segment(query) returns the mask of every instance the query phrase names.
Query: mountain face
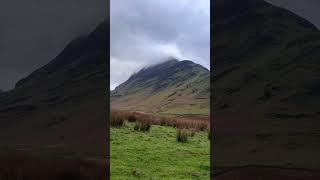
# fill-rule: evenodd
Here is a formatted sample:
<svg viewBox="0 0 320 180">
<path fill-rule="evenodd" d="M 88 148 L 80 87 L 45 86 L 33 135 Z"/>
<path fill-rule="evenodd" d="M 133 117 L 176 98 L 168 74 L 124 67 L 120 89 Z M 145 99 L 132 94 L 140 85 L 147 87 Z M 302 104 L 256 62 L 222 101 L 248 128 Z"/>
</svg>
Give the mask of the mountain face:
<svg viewBox="0 0 320 180">
<path fill-rule="evenodd" d="M 140 111 L 173 115 L 178 114 L 209 114 L 209 96 L 210 71 L 200 65 L 187 60 L 181 61 L 175 59 L 171 59 L 162 63 L 145 68 L 134 74 L 126 81 L 117 87 L 111 93 L 111 108 L 118 109 L 136 111 Z"/>
<path fill-rule="evenodd" d="M 216 157 L 216 165 L 229 166 L 253 164 L 284 165 L 280 162 L 294 161 L 304 150 L 314 155 L 320 149 L 310 150 L 319 142 L 320 114 L 319 104 L 320 100 L 320 32 L 315 26 L 304 19 L 286 10 L 272 5 L 261 0 L 245 0 L 241 1 L 231 0 L 216 0 L 213 6 L 213 19 L 212 30 L 214 42 L 212 46 L 215 71 L 212 79 L 213 91 L 213 113 L 215 117 L 214 125 Z M 319 167 L 320 159 L 310 155 L 310 157 L 300 161 L 291 163 L 295 166 L 309 168 L 310 166 Z M 235 148 L 239 149 L 237 156 L 231 160 L 230 156 Z M 219 144 L 226 137 L 235 144 Z M 231 137 L 237 137 L 234 142 Z M 312 166 L 309 162 L 315 162 Z M 244 146 L 247 141 L 248 145 Z"/>
<path fill-rule="evenodd" d="M 37 148 L 39 147 L 74 148 L 78 150 L 89 151 L 94 151 L 105 154 L 106 116 L 106 93 L 107 85 L 106 81 L 107 73 L 107 50 L 108 34 L 107 22 L 102 22 L 92 33 L 74 40 L 55 58 L 51 62 L 35 71 L 25 78 L 18 82 L 13 90 L 0 94 L 0 144 L 5 145 L 14 145 L 21 144 Z M 92 147 L 86 146 L 90 143 Z"/>
</svg>

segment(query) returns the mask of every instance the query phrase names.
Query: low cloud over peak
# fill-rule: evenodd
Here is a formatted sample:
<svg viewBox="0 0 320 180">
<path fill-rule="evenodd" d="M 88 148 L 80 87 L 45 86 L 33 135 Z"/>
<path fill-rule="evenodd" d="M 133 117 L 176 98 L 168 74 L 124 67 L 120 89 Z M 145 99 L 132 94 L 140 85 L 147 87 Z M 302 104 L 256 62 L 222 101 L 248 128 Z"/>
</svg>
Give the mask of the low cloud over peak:
<svg viewBox="0 0 320 180">
<path fill-rule="evenodd" d="M 179 59 L 190 59 L 208 68 L 210 65 L 210 0 L 179 0 L 175 1 L 163 0 L 141 0 L 137 1 L 125 0 L 115 1 L 117 0 L 111 0 L 111 45 L 110 49 L 111 77 L 111 90 L 129 78 L 129 76 L 140 69 L 149 65 L 164 61 L 169 57 L 175 57 Z"/>
</svg>

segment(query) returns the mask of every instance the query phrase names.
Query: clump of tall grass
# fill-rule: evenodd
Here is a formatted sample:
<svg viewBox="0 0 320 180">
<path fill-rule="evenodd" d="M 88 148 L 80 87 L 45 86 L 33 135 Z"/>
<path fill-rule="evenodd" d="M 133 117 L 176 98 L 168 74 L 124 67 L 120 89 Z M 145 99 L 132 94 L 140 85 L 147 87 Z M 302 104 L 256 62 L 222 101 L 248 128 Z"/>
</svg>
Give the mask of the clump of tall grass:
<svg viewBox="0 0 320 180">
<path fill-rule="evenodd" d="M 152 123 L 152 117 L 147 115 L 142 115 L 138 116 L 135 123 L 134 130 L 139 131 L 149 131 L 151 127 Z"/>
<path fill-rule="evenodd" d="M 173 126 L 181 129 L 185 128 L 183 129 L 196 129 L 200 131 L 205 131 L 207 129 L 209 122 L 206 120 L 198 120 L 182 119 L 178 119 L 174 121 L 175 125 Z"/>
<path fill-rule="evenodd" d="M 111 127 L 122 127 L 124 125 L 126 117 L 126 115 L 121 112 L 117 111 L 113 111 L 111 112 L 110 121 Z"/>
<path fill-rule="evenodd" d="M 186 129 L 179 129 L 177 130 L 177 134 L 176 138 L 178 142 L 186 142 L 188 141 L 189 131 Z"/>
<path fill-rule="evenodd" d="M 135 114 L 133 113 L 129 113 L 127 117 L 128 122 L 136 122 L 137 118 Z"/>
</svg>

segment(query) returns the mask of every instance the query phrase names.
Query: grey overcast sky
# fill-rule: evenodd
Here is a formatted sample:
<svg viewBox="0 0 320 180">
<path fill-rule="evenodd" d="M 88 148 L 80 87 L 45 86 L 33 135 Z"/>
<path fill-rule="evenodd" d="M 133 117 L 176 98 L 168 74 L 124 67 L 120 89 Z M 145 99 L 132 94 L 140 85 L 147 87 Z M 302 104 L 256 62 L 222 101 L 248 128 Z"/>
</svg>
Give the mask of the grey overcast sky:
<svg viewBox="0 0 320 180">
<path fill-rule="evenodd" d="M 0 22 L 1 26 L 0 33 L 0 89 L 7 90 L 13 88 L 16 82 L 38 68 L 46 64 L 56 56 L 65 46 L 69 42 L 77 36 L 87 33 L 94 30 L 95 26 L 102 22 L 106 18 L 107 12 L 106 0 L 18 0 L 2 0 L 0 7 Z"/>
<path fill-rule="evenodd" d="M 111 38 L 110 56 L 111 70 L 110 74 L 111 78 L 110 87 L 112 89 L 128 79 L 131 74 L 146 66 L 160 62 L 171 56 L 181 59 L 186 59 L 191 60 L 204 66 L 209 69 L 210 63 L 210 0 L 118 0 L 111 0 L 110 6 Z"/>
<path fill-rule="evenodd" d="M 166 56 L 171 55 L 195 61 L 207 67 L 209 66 L 209 56 L 208 49 L 209 40 L 208 36 L 209 6 L 210 0 L 111 0 L 111 61 L 111 88 L 124 81 L 135 71 L 146 65 L 152 64 L 160 61 Z M 38 68 L 46 64 L 60 52 L 65 46 L 70 41 L 76 36 L 90 32 L 99 23 L 107 17 L 106 0 L 2 0 L 0 8 L 0 21 L 1 25 L 0 36 L 0 89 L 7 90 L 13 88 L 16 82 Z M 267 0 L 275 4 L 288 9 L 312 22 L 319 28 L 320 24 L 320 0 Z"/>
</svg>

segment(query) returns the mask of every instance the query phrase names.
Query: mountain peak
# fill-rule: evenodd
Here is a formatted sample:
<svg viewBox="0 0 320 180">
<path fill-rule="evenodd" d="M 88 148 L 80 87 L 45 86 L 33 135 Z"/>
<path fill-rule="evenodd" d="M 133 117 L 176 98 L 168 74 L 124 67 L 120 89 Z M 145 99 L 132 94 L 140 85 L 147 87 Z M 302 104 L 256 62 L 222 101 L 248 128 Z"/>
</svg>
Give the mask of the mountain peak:
<svg viewBox="0 0 320 180">
<path fill-rule="evenodd" d="M 208 70 L 200 65 L 188 60 L 180 61 L 176 59 L 170 59 L 168 60 L 142 69 L 133 75 L 126 81 L 117 87 L 111 93 L 111 100 L 114 108 L 121 109 L 124 107 L 135 106 L 139 101 L 141 105 L 149 99 L 147 107 L 151 104 L 159 102 L 158 106 L 163 103 L 167 104 L 165 108 L 166 110 L 170 104 L 174 105 L 176 101 L 175 97 L 184 99 L 184 98 L 192 104 L 195 97 L 202 98 L 201 103 L 207 104 L 209 101 L 209 78 L 210 74 Z M 182 108 L 183 104 L 179 104 L 176 108 Z M 159 111 L 159 109 L 155 109 L 155 111 Z M 133 110 L 130 107 L 128 110 Z M 204 107 L 208 107 L 205 104 Z M 150 107 L 152 110 L 154 107 Z M 203 111 L 209 110 L 207 109 Z"/>
</svg>

